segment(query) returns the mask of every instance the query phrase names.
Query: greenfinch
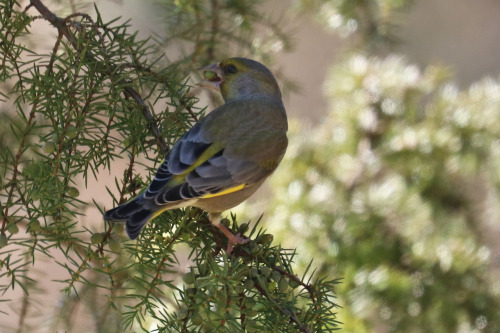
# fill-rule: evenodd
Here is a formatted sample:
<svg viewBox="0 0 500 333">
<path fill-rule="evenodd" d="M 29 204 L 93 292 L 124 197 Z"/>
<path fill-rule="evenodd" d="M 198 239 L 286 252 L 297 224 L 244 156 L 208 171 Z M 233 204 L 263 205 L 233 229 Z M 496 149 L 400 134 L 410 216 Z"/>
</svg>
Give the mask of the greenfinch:
<svg viewBox="0 0 500 333">
<path fill-rule="evenodd" d="M 234 244 L 243 244 L 248 241 L 239 234 L 235 235 L 220 222 L 222 212 L 239 204 L 253 194 L 278 166 L 284 156 L 288 142 L 286 134 L 288 126 L 286 113 L 277 81 L 269 69 L 257 61 L 244 58 L 228 58 L 218 63 L 200 68 L 204 71 L 205 80 L 197 84 L 202 87 L 220 92 L 225 103 L 211 112 L 197 123 L 175 143 L 158 170 L 152 182 L 146 190 L 130 201 L 104 213 L 104 219 L 108 221 L 125 221 L 127 234 L 132 239 L 137 238 L 145 224 L 163 211 L 188 206 L 198 207 L 208 212 L 210 221 L 228 237 L 228 253 Z"/>
</svg>

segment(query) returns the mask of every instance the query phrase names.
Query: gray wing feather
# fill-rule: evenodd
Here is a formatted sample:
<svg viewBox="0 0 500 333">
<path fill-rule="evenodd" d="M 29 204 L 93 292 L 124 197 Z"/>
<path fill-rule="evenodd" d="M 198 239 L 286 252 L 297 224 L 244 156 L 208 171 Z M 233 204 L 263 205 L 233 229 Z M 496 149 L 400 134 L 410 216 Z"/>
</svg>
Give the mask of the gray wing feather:
<svg viewBox="0 0 500 333">
<path fill-rule="evenodd" d="M 215 110 L 197 123 L 183 136 L 177 142 L 167 156 L 145 194 L 145 198 L 154 198 L 155 203 L 159 205 L 165 205 L 176 201 L 201 197 L 207 194 L 213 194 L 243 184 L 255 183 L 268 176 L 273 171 L 241 156 L 235 156 L 228 152 L 232 149 L 227 150 L 223 149 L 185 176 L 185 183 L 170 185 L 171 177 L 184 173 L 216 139 L 204 131 L 204 127 L 214 120 L 218 122 L 214 117 L 217 110 Z M 246 135 L 244 131 L 234 129 L 239 125 L 232 123 L 236 127 L 232 129 L 226 128 L 224 132 Z M 225 105 L 219 109 L 223 112 Z"/>
</svg>

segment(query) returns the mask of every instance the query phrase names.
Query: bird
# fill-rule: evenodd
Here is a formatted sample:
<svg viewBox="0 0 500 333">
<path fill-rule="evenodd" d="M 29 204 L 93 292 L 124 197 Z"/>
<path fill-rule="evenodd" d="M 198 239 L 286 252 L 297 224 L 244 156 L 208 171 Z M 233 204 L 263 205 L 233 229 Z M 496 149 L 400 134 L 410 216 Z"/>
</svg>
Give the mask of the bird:
<svg viewBox="0 0 500 333">
<path fill-rule="evenodd" d="M 199 68 L 204 74 L 204 80 L 198 83 L 200 87 L 218 92 L 225 102 L 203 117 L 174 144 L 159 167 L 147 189 L 131 200 L 105 212 L 103 216 L 104 220 L 114 222 L 125 222 L 127 233 L 130 239 L 136 239 L 147 222 L 166 210 L 192 206 L 205 210 L 211 223 L 219 229 L 228 239 L 228 247 L 226 251 L 230 254 L 235 244 L 246 244 L 249 239 L 233 233 L 221 223 L 222 213 L 236 206 L 251 196 L 276 169 L 284 156 L 288 143 L 287 134 L 288 126 L 287 117 L 280 88 L 275 77 L 267 67 L 254 60 L 236 57 L 222 60 L 217 63 Z"/>
</svg>

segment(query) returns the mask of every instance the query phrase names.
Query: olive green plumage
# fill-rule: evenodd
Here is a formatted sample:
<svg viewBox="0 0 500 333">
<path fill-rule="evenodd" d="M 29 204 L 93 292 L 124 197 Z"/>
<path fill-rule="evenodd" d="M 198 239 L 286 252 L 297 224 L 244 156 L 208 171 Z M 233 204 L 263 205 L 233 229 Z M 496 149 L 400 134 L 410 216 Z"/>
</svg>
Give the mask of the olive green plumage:
<svg viewBox="0 0 500 333">
<path fill-rule="evenodd" d="M 263 65 L 253 60 L 242 58 L 228 58 L 216 64 L 204 67 L 207 79 L 198 85 L 221 92 L 226 104 L 215 109 L 201 120 L 176 142 L 160 167 L 148 189 L 132 200 L 104 213 L 104 219 L 110 221 L 125 221 L 128 235 L 132 239 L 136 239 L 146 222 L 164 210 L 189 206 L 199 207 L 209 212 L 211 221 L 219 227 L 228 237 L 231 243 L 244 243 L 245 241 L 231 233 L 218 223 L 222 212 L 235 206 L 249 197 L 277 167 L 285 152 L 287 145 L 287 119 L 279 87 L 272 73 Z"/>
</svg>

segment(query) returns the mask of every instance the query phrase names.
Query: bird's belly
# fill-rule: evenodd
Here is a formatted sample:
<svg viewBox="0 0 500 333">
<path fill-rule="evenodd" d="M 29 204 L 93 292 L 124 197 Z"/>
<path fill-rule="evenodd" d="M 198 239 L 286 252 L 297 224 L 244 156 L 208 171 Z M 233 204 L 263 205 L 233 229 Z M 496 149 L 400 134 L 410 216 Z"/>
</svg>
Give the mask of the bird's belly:
<svg viewBox="0 0 500 333">
<path fill-rule="evenodd" d="M 223 195 L 207 198 L 200 199 L 191 205 L 200 208 L 208 212 L 222 212 L 236 206 L 245 200 L 253 194 L 259 187 L 262 182 L 246 187 L 241 190 Z"/>
</svg>

